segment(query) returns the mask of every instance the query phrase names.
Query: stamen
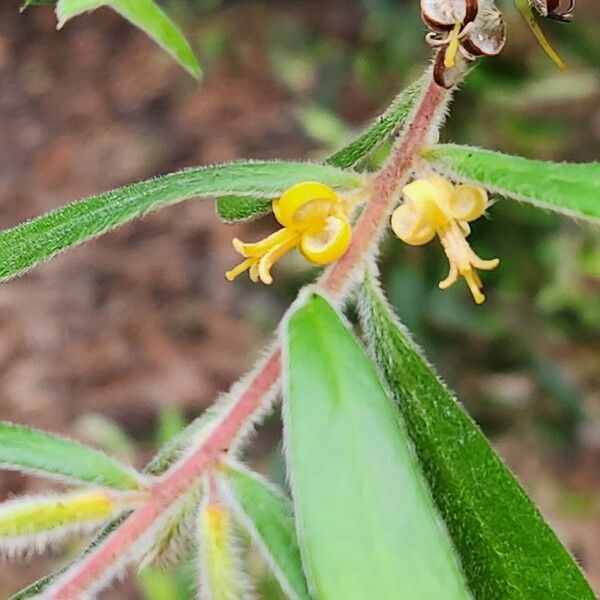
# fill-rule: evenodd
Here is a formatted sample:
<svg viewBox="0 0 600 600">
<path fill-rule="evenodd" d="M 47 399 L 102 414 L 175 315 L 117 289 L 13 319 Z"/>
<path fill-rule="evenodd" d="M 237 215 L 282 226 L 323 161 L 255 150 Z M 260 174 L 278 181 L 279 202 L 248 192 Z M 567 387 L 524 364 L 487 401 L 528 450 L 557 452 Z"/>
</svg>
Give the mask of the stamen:
<svg viewBox="0 0 600 600">
<path fill-rule="evenodd" d="M 259 262 L 257 261 L 252 264 L 252 265 L 249 270 L 249 276 L 250 280 L 254 283 L 258 283 L 260 279 L 259 268 Z"/>
<path fill-rule="evenodd" d="M 459 274 L 456 264 L 454 262 L 450 262 L 450 267 L 449 272 L 446 278 L 439 283 L 439 289 L 446 290 L 457 282 Z"/>
<path fill-rule="evenodd" d="M 282 228 L 257 243 L 245 243 L 235 237 L 232 241 L 233 247 L 238 253 L 245 257 L 260 257 L 272 247 L 281 243 L 289 238 L 291 232 L 287 228 Z"/>
<path fill-rule="evenodd" d="M 252 280 L 252 271 L 253 267 L 257 265 L 257 258 L 248 258 L 229 271 L 225 273 L 225 276 L 228 281 L 233 281 L 240 275 L 246 271 L 250 269 L 250 277 Z"/>
<path fill-rule="evenodd" d="M 485 295 L 481 292 L 482 284 L 481 280 L 476 272 L 471 269 L 470 270 L 462 274 L 467 283 L 476 304 L 482 304 L 486 299 Z"/>
<path fill-rule="evenodd" d="M 461 23 L 456 23 L 453 28 L 449 38 L 450 42 L 446 51 L 444 61 L 444 66 L 447 68 L 451 68 L 455 66 L 455 61 L 456 57 L 459 47 L 460 41 L 459 36 L 461 27 Z"/>
<path fill-rule="evenodd" d="M 492 270 L 498 266 L 499 259 L 484 260 L 477 256 L 467 242 L 457 222 L 453 221 L 449 227 L 438 233 L 450 265 L 450 271 L 448 275 L 438 286 L 442 289 L 447 289 L 457 281 L 459 275 L 463 277 L 467 283 L 475 302 L 479 305 L 485 301 L 485 296 L 481 291 L 483 285 L 475 269 Z"/>
<path fill-rule="evenodd" d="M 261 258 L 258 264 L 258 272 L 259 278 L 265 285 L 271 285 L 273 281 L 270 271 L 274 263 L 282 257 L 289 251 L 298 245 L 300 238 L 299 234 L 295 234 L 271 249 Z"/>
</svg>

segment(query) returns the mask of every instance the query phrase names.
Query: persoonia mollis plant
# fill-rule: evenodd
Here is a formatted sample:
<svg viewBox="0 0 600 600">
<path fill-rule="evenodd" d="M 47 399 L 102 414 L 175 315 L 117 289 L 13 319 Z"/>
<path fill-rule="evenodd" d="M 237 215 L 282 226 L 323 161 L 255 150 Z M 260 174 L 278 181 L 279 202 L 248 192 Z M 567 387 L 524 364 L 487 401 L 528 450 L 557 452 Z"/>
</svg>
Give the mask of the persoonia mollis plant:
<svg viewBox="0 0 600 600">
<path fill-rule="evenodd" d="M 58 253 L 163 206 L 191 198 L 217 197 L 217 213 L 225 222 L 238 222 L 272 212 L 281 227 L 259 242 L 232 241 L 242 261 L 225 275 L 231 281 L 246 271 L 252 281 L 271 285 L 275 262 L 287 252 L 297 251 L 311 264 L 324 268 L 313 284 L 302 290 L 255 367 L 209 410 L 174 437 L 140 473 L 94 449 L 57 436 L 10 423 L 0 423 L 0 461 L 3 467 L 54 478 L 74 488 L 67 493 L 18 498 L 0 506 L 0 548 L 10 556 L 28 555 L 62 543 L 74 534 L 94 536 L 86 549 L 60 569 L 12 597 L 74 600 L 93 597 L 129 566 L 163 565 L 188 555 L 196 566 L 199 597 L 217 600 L 248 598 L 254 594 L 239 536 L 252 541 L 286 597 L 328 599 L 592 599 L 594 595 L 579 568 L 465 411 L 436 375 L 388 305 L 379 284 L 376 261 L 381 240 L 389 229 L 404 243 L 420 246 L 438 238 L 449 261 L 449 274 L 439 285 L 444 289 L 463 279 L 475 303 L 485 302 L 480 272 L 500 268 L 498 257 L 479 258 L 467 239 L 478 218 L 494 211 L 489 198 L 499 196 L 590 221 L 600 221 L 600 164 L 545 163 L 472 147 L 437 142 L 456 85 L 481 56 L 501 53 L 507 32 L 500 12 L 491 0 L 422 0 L 422 16 L 430 31 L 426 40 L 437 49 L 432 66 L 401 94 L 364 134 L 323 163 L 246 161 L 192 168 L 84 199 L 0 233 L 0 278 L 9 280 Z M 281 397 L 285 455 L 291 498 L 240 461 L 248 436 Z M 152 1 L 88 2 L 84 9 L 107 3 L 151 33 L 158 14 Z M 561 8 L 556 2 L 537 0 L 518 6 L 533 20 L 533 13 L 570 21 L 572 6 Z M 190 62 L 178 35 L 158 40 L 182 63 Z M 57 5 L 61 21 L 80 12 L 85 3 L 62 0 Z M 374 150 L 389 147 L 386 161 L 374 172 L 366 167 Z M 358 310 L 359 336 L 354 333 L 342 313 L 350 303 Z"/>
</svg>

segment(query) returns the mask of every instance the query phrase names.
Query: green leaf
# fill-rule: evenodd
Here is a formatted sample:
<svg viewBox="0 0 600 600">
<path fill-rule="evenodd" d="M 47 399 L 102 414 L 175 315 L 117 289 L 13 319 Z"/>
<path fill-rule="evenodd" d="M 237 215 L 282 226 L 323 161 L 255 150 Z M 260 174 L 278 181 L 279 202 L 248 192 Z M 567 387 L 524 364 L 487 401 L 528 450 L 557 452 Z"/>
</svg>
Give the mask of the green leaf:
<svg viewBox="0 0 600 600">
<path fill-rule="evenodd" d="M 155 41 L 189 72 L 194 78 L 200 78 L 202 74 L 201 68 L 189 44 L 179 29 L 153 0 L 112 0 L 110 6 L 130 22 L 141 29 L 151 38 Z"/>
<path fill-rule="evenodd" d="M 31 584 L 20 590 L 10 597 L 9 600 L 24 600 L 37 597 L 47 588 L 51 585 L 56 578 L 63 573 L 65 569 L 61 569 L 60 571 L 46 575 L 37 580 Z"/>
<path fill-rule="evenodd" d="M 11 279 L 64 250 L 88 240 L 150 211 L 193 197 L 237 193 L 262 197 L 266 195 L 275 196 L 294 184 L 307 179 L 318 179 L 336 188 L 354 188 L 362 186 L 362 179 L 358 176 L 332 167 L 307 163 L 275 162 L 238 162 L 221 165 L 189 169 L 159 177 L 87 198 L 64 207 L 0 233 L 0 281 Z"/>
<path fill-rule="evenodd" d="M 425 87 L 430 82 L 430 74 L 428 70 L 425 75 L 404 89 L 393 101 L 384 113 L 366 131 L 350 144 L 337 152 L 325 162 L 328 164 L 342 168 L 349 168 L 356 165 L 367 157 L 386 141 L 403 126 L 415 106 Z"/>
<path fill-rule="evenodd" d="M 332 307 L 322 297 L 312 294 L 288 318 L 283 342 L 285 371 L 284 396 L 284 438 L 299 541 L 304 565 L 314 596 L 331 600 L 354 598 L 398 598 L 401 589 L 401 597 L 437 600 L 470 597 L 447 535 L 436 513 L 411 451 L 406 434 L 373 366 L 358 342 Z"/>
<path fill-rule="evenodd" d="M 34 473 L 61 479 L 65 478 L 72 481 L 89 483 L 121 490 L 135 490 L 141 488 L 140 481 L 133 469 L 123 465 L 99 451 L 73 441 L 44 432 L 5 422 L 0 422 L 0 468 Z"/>
<path fill-rule="evenodd" d="M 100 7 L 105 6 L 110 4 L 110 0 L 57 0 L 56 13 L 58 21 L 58 28 L 62 28 L 67 21 L 88 11 L 92 11 Z"/>
<path fill-rule="evenodd" d="M 371 350 L 399 407 L 437 506 L 451 535 L 475 598 L 530 599 L 552 598 L 593 599 L 593 595 L 579 568 L 561 544 L 517 482 L 493 450 L 483 434 L 432 371 L 404 329 L 397 321 L 375 282 L 368 280 L 362 288 L 359 311 L 365 336 L 370 338 Z"/>
<path fill-rule="evenodd" d="M 19 554 L 23 555 L 34 552 L 41 552 L 46 548 L 65 541 L 70 537 L 97 529 L 121 512 L 123 508 L 116 499 L 114 493 L 95 489 L 60 495 L 34 496 L 26 496 L 0 504 L 0 545 L 3 555 Z"/>
<path fill-rule="evenodd" d="M 219 218 L 226 223 L 233 223 L 242 222 L 254 219 L 272 212 L 272 199 L 258 198 L 231 195 L 218 198 L 216 201 L 216 211 Z"/>
<path fill-rule="evenodd" d="M 394 100 L 388 108 L 374 123 L 371 127 L 351 143 L 326 160 L 325 164 L 345 169 L 353 167 L 362 161 L 375 151 L 403 126 L 414 107 L 424 88 L 430 79 L 429 71 L 425 75 L 404 89 Z M 247 221 L 262 216 L 271 212 L 271 199 L 263 199 L 259 201 L 252 198 L 236 196 L 219 197 L 216 202 L 216 208 L 218 217 L 225 222 L 230 223 Z"/>
<path fill-rule="evenodd" d="M 303 570 L 294 527 L 294 520 L 291 502 L 256 474 L 249 471 L 240 465 L 229 462 L 222 467 L 222 471 L 226 476 L 226 482 L 231 491 L 229 494 L 242 523 L 251 535 L 274 572 L 280 585 L 287 593 L 288 597 L 304 600 L 311 600 Z"/>
<path fill-rule="evenodd" d="M 72 563 L 64 566 L 58 570 L 39 579 L 12 595 L 8 600 L 25 600 L 31 598 L 40 598 L 42 593 L 59 577 L 68 570 Z M 130 513 L 124 513 L 107 524 L 95 538 L 78 557 L 80 560 L 87 556 L 94 550 L 114 531 L 127 519 Z"/>
<path fill-rule="evenodd" d="M 152 0 L 58 0 L 56 12 L 61 28 L 66 21 L 83 12 L 93 10 L 101 6 L 109 6 L 134 25 L 141 29 L 156 42 L 195 78 L 199 78 L 202 73 L 201 68 L 189 44 L 179 29 L 156 3 Z"/>
<path fill-rule="evenodd" d="M 423 155 L 435 169 L 456 180 L 481 185 L 490 191 L 510 198 L 571 216 L 596 220 L 600 219 L 600 162 L 578 164 L 572 163 L 553 163 L 512 156 L 478 148 L 454 145 L 438 145 L 425 151 Z"/>
</svg>

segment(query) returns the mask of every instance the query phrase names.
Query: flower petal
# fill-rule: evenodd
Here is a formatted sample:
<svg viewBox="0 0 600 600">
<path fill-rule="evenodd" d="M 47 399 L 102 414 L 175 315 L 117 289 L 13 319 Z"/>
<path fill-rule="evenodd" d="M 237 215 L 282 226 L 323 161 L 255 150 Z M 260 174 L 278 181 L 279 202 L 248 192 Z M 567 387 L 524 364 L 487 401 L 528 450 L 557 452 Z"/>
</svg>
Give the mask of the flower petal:
<svg viewBox="0 0 600 600">
<path fill-rule="evenodd" d="M 349 246 L 351 241 L 351 226 L 347 219 L 332 216 L 327 218 L 325 227 L 319 230 L 314 230 L 306 232 L 302 237 L 299 248 L 302 254 L 313 264 L 322 265 L 328 264 L 337 260 L 345 253 Z"/>
<path fill-rule="evenodd" d="M 407 202 L 397 208 L 392 215 L 391 224 L 393 230 L 397 237 L 404 242 L 410 245 L 423 245 L 431 241 L 435 235 L 435 231 L 432 226 L 426 222 L 422 213 L 419 213 L 411 202 Z"/>
<path fill-rule="evenodd" d="M 319 218 L 323 219 L 327 217 L 330 205 L 339 202 L 339 197 L 334 189 L 321 183 L 308 181 L 297 184 L 286 190 L 281 197 L 273 202 L 274 215 L 283 226 L 295 229 L 302 229 L 310 225 L 312 221 Z"/>
<path fill-rule="evenodd" d="M 437 30 L 449 30 L 457 23 L 464 25 L 474 20 L 478 11 L 478 0 L 421 0 L 421 7 L 422 17 L 426 24 L 430 27 Z"/>
<path fill-rule="evenodd" d="M 450 209 L 453 217 L 459 221 L 472 221 L 482 216 L 488 202 L 487 191 L 477 186 L 464 184 L 458 186 L 454 195 L 450 203 Z"/>
</svg>

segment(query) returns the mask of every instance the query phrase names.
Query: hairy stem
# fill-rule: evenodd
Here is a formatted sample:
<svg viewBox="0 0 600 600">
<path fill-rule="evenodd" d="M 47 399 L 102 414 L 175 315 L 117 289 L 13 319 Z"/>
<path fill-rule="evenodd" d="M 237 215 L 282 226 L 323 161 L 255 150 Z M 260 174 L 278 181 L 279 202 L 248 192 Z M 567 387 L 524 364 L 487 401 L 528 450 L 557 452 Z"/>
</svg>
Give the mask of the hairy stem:
<svg viewBox="0 0 600 600">
<path fill-rule="evenodd" d="M 408 119 L 409 124 L 399 142 L 394 149 L 388 161 L 372 182 L 372 198 L 363 211 L 354 229 L 352 243 L 345 255 L 325 272 L 318 286 L 336 300 L 346 296 L 357 272 L 362 270 L 365 260 L 375 254 L 382 233 L 386 227 L 389 213 L 397 198 L 398 191 L 406 182 L 411 174 L 413 163 L 432 130 L 437 134 L 445 108 L 445 101 L 449 95 L 448 91 L 438 86 L 432 81 L 426 90 L 412 117 Z"/>
<path fill-rule="evenodd" d="M 152 486 L 149 499 L 96 549 L 59 578 L 44 597 L 53 600 L 73 600 L 87 596 L 113 575 L 116 570 L 130 559 L 138 541 L 144 538 L 158 519 L 206 470 L 214 465 L 222 452 L 226 451 L 261 409 L 265 398 L 278 390 L 281 371 L 281 350 L 276 347 L 262 362 L 258 369 L 242 381 L 234 401 L 202 444 L 191 451 L 175 464 Z M 354 229 L 352 244 L 344 257 L 324 272 L 317 285 L 335 301 L 342 302 L 349 292 L 357 274 L 374 255 L 399 189 L 411 175 L 414 161 L 431 132 L 437 133 L 445 107 L 447 92 L 432 82 L 426 90 L 385 166 L 372 181 L 372 198 L 363 211 Z"/>
</svg>

